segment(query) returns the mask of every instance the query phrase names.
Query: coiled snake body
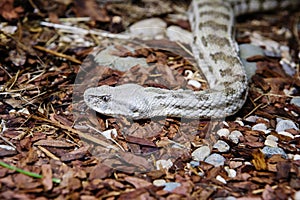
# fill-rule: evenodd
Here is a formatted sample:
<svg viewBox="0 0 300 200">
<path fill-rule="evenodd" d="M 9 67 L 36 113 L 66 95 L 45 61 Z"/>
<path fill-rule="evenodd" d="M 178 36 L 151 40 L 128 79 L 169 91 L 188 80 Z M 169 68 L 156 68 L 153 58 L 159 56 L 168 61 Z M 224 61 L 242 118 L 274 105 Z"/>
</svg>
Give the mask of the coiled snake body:
<svg viewBox="0 0 300 200">
<path fill-rule="evenodd" d="M 205 91 L 177 90 L 171 90 L 149 87 L 145 88 L 136 84 L 126 84 L 114 87 L 107 86 L 103 86 L 87 89 L 84 94 L 85 103 L 92 109 L 103 114 L 110 115 L 121 115 L 135 119 L 148 118 L 159 116 L 168 116 L 192 118 L 216 118 L 225 117 L 234 114 L 241 108 L 245 101 L 247 94 L 247 79 L 244 68 L 239 58 L 232 32 L 235 16 L 242 14 L 285 7 L 299 4 L 300 0 L 197 0 L 193 0 L 190 6 L 189 13 L 189 20 L 193 31 L 194 41 L 191 46 L 198 65 L 206 76 L 210 89 Z"/>
</svg>

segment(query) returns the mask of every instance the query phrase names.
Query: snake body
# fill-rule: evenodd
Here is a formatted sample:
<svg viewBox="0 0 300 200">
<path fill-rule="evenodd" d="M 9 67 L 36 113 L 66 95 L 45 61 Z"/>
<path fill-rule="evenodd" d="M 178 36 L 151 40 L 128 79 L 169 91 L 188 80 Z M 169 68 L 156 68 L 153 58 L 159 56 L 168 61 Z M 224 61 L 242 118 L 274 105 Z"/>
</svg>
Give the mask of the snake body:
<svg viewBox="0 0 300 200">
<path fill-rule="evenodd" d="M 193 118 L 219 118 L 228 116 L 237 112 L 244 104 L 247 94 L 247 79 L 244 67 L 239 57 L 233 35 L 234 18 L 239 15 L 254 12 L 286 7 L 299 4 L 300 0 L 203 0 L 193 0 L 189 9 L 189 19 L 195 40 L 191 46 L 198 65 L 206 76 L 210 89 L 203 91 L 179 90 L 170 90 L 151 87 L 143 87 L 136 84 L 126 84 L 114 87 L 107 86 L 103 86 L 87 89 L 84 94 L 84 102 L 92 109 L 106 115 L 121 115 L 135 119 L 148 118 L 159 116 L 167 116 Z"/>
</svg>

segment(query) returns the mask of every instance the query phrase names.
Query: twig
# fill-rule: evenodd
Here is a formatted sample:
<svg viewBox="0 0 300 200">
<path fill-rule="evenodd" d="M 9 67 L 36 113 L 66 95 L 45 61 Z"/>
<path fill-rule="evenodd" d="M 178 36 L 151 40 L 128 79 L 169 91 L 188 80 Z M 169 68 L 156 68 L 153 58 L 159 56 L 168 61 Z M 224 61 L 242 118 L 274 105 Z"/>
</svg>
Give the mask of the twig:
<svg viewBox="0 0 300 200">
<path fill-rule="evenodd" d="M 114 34 L 107 32 L 99 30 L 90 30 L 82 28 L 71 26 L 59 24 L 52 23 L 46 22 L 41 22 L 40 24 L 43 26 L 51 27 L 56 29 L 60 29 L 62 31 L 70 33 L 75 33 L 85 35 L 89 34 L 96 35 L 104 37 L 120 39 L 129 40 L 127 39 L 132 39 L 130 35 L 120 34 Z"/>
<path fill-rule="evenodd" d="M 41 46 L 36 46 L 38 45 L 34 46 L 34 48 L 45 52 L 48 53 L 49 53 L 56 56 L 64 58 L 73 62 L 77 64 L 82 64 L 82 62 L 71 56 L 61 53 L 48 49 L 45 48 Z"/>
<path fill-rule="evenodd" d="M 31 118 L 42 121 L 47 122 L 59 128 L 61 128 L 70 132 L 76 134 L 80 137 L 86 139 L 90 141 L 98 144 L 105 147 L 113 149 L 117 151 L 119 151 L 119 149 L 114 146 L 103 141 L 94 137 L 83 133 L 68 126 L 63 125 L 55 121 L 54 121 L 44 118 L 33 115 L 31 115 Z"/>
</svg>

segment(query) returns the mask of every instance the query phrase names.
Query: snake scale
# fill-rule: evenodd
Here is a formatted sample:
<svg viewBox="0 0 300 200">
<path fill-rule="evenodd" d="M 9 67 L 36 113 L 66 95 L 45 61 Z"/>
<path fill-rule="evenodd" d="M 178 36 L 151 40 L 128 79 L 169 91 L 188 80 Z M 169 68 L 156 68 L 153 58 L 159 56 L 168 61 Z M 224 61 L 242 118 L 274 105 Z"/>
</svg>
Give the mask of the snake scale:
<svg viewBox="0 0 300 200">
<path fill-rule="evenodd" d="M 159 116 L 167 116 L 191 118 L 219 118 L 228 116 L 237 112 L 244 104 L 247 94 L 247 79 L 243 65 L 240 60 L 233 35 L 234 18 L 242 14 L 275 9 L 298 5 L 300 0 L 193 0 L 188 11 L 190 24 L 193 32 L 194 40 L 192 46 L 193 53 L 199 67 L 205 75 L 209 83 L 210 89 L 203 91 L 196 91 L 179 89 L 177 90 L 170 90 L 151 87 L 145 87 L 135 84 L 124 84 L 116 87 L 104 86 L 89 88 L 84 92 L 84 102 L 92 109 L 103 114 L 113 116 L 121 115 L 135 119 L 149 118 Z"/>
</svg>

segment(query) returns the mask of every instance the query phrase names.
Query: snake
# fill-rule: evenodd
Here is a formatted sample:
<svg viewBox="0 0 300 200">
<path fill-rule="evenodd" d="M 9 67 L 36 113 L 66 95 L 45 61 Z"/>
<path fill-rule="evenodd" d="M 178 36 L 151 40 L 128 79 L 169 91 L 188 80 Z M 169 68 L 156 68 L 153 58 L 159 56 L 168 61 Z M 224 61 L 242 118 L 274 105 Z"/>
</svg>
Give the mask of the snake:
<svg viewBox="0 0 300 200">
<path fill-rule="evenodd" d="M 209 85 L 209 89 L 201 91 L 196 91 L 185 89 L 172 90 L 152 87 L 144 87 L 137 84 L 130 83 L 121 85 L 115 87 L 106 85 L 86 89 L 83 96 L 87 106 L 93 110 L 105 115 L 112 116 L 122 116 L 137 119 L 153 118 L 159 116 L 181 117 L 197 119 L 198 118 L 223 118 L 234 114 L 241 109 L 246 100 L 248 92 L 248 79 L 243 65 L 239 56 L 239 52 L 234 37 L 234 23 L 235 17 L 245 14 L 285 8 L 299 5 L 300 0 L 192 0 L 188 10 L 188 17 L 193 35 L 193 41 L 190 45 L 195 59 L 200 70 L 204 73 Z"/>
</svg>

